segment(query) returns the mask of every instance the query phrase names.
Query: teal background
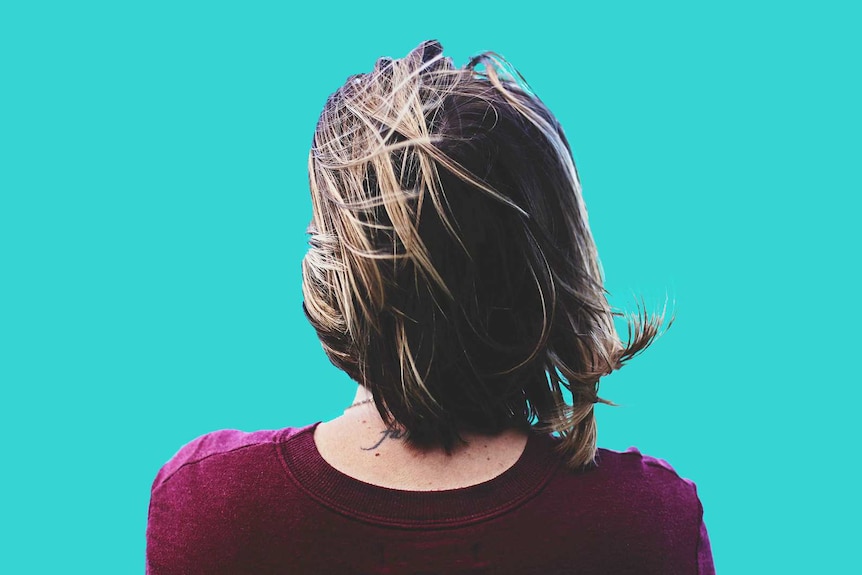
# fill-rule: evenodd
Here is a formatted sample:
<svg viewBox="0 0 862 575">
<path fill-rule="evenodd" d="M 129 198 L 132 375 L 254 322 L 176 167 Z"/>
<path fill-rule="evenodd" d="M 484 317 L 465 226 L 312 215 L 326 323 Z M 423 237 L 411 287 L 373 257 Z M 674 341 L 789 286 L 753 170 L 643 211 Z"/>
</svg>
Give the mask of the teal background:
<svg viewBox="0 0 862 575">
<path fill-rule="evenodd" d="M 329 364 L 301 311 L 300 268 L 310 211 L 305 160 L 314 124 L 326 97 L 352 73 L 368 71 L 378 56 L 401 57 L 423 39 L 438 38 L 457 63 L 486 48 L 506 55 L 558 116 L 570 138 L 614 305 L 631 311 L 641 295 L 650 309 L 660 309 L 667 297 L 677 313 L 676 323 L 651 349 L 602 383 L 602 394 L 622 407 L 599 406 L 600 445 L 618 450 L 633 445 L 670 463 L 698 484 L 719 573 L 844 573 L 855 561 L 860 506 L 855 484 L 858 409 L 860 153 L 859 12 L 848 2 L 601 2 L 482 4 L 441 1 L 432 3 L 142 2 L 6 2 L 0 10 L 0 366 L 3 438 L 3 573 L 142 573 L 149 487 L 158 469 L 184 442 L 221 427 L 248 430 L 302 425 L 337 416 L 354 393 L 350 381 Z"/>
</svg>

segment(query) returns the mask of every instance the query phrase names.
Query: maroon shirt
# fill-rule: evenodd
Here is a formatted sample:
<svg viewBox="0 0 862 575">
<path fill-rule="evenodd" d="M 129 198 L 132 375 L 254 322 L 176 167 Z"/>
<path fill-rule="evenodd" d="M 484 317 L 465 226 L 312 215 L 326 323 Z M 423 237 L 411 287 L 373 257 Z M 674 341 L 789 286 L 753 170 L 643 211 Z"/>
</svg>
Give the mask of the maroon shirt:
<svg viewBox="0 0 862 575">
<path fill-rule="evenodd" d="M 518 462 L 501 475 L 475 486 L 435 492 L 395 490 L 367 484 L 339 472 L 322 458 L 313 440 L 314 426 L 248 433 L 229 429 L 207 434 L 186 445 L 159 471 L 152 488 L 147 535 L 147 575 L 246 574 L 462 574 L 713 574 L 714 570 L 702 509 L 694 483 L 680 477 L 666 462 L 642 454 L 633 447 L 623 453 L 599 448 L 596 465 L 579 472 L 566 471 L 553 447 L 558 440 L 549 435 L 532 433 Z"/>
</svg>

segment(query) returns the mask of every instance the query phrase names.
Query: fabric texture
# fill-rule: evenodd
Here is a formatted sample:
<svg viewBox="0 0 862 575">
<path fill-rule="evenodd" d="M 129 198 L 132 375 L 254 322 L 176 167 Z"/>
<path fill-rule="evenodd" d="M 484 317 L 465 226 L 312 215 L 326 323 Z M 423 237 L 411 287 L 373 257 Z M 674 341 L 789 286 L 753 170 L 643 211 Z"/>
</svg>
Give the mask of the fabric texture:
<svg viewBox="0 0 862 575">
<path fill-rule="evenodd" d="M 484 483 L 454 490 L 423 492 L 395 490 L 367 484 L 341 473 L 323 460 L 313 440 L 315 425 L 249 433 L 233 430 L 216 431 L 198 438 L 183 447 L 159 472 L 153 482 L 148 520 L 146 568 L 148 575 L 279 574 L 458 574 L 617 574 L 706 575 L 714 573 L 709 541 L 695 484 L 679 476 L 667 462 L 642 454 L 635 447 L 622 452 L 599 448 L 596 464 L 578 472 L 567 471 L 553 447 L 558 440 L 549 435 L 532 433 L 518 462 L 502 474 Z"/>
</svg>

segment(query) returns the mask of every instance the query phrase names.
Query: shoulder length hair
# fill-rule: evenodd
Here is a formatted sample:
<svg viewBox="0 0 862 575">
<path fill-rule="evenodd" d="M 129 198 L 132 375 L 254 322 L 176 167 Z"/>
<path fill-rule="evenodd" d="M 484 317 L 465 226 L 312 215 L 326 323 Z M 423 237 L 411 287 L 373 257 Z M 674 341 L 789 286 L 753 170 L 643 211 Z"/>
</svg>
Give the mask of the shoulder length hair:
<svg viewBox="0 0 862 575">
<path fill-rule="evenodd" d="M 614 312 L 607 301 L 601 269 L 569 144 L 557 120 L 509 63 L 493 51 L 480 54 L 462 68 L 455 68 L 438 42 L 429 40 L 399 60 L 379 59 L 372 72 L 353 76 L 328 99 L 318 121 L 308 161 L 313 214 L 308 230 L 310 247 L 303 261 L 304 310 L 332 363 L 370 391 L 386 425 L 400 426 L 413 446 L 442 446 L 449 452 L 467 431 L 495 434 L 509 428 L 537 427 L 561 435 L 560 447 L 572 469 L 593 462 L 596 450 L 595 403 L 615 404 L 598 397 L 599 380 L 653 342 L 664 318 L 637 314 L 628 318 L 629 342 L 623 346 L 613 324 Z"/>
</svg>

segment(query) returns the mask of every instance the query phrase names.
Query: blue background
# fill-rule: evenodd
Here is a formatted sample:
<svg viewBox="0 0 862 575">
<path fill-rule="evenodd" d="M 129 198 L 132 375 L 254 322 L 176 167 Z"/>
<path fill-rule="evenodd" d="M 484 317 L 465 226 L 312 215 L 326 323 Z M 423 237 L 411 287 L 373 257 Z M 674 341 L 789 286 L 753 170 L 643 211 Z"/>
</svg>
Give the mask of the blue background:
<svg viewBox="0 0 862 575">
<path fill-rule="evenodd" d="M 250 430 L 298 425 L 335 417 L 352 398 L 355 387 L 329 364 L 301 311 L 300 270 L 310 212 L 305 161 L 312 130 L 326 97 L 351 74 L 370 70 L 377 56 L 401 57 L 422 40 L 437 37 L 459 65 L 481 50 L 497 50 L 511 61 L 558 116 L 571 142 L 614 305 L 631 311 L 638 296 L 658 310 L 668 296 L 678 321 L 651 349 L 602 383 L 602 394 L 622 407 L 599 406 L 600 446 L 621 450 L 631 445 L 669 462 L 699 486 L 718 570 L 723 573 L 844 573 L 854 560 L 860 508 L 854 480 L 860 378 L 858 374 L 860 160 L 859 15 L 847 2 L 600 2 L 483 4 L 440 1 L 403 3 L 173 2 L 8 2 L 0 10 L 0 368 L 3 438 L 3 573 L 142 573 L 149 487 L 159 467 L 185 442 L 220 427 Z"/>
</svg>

